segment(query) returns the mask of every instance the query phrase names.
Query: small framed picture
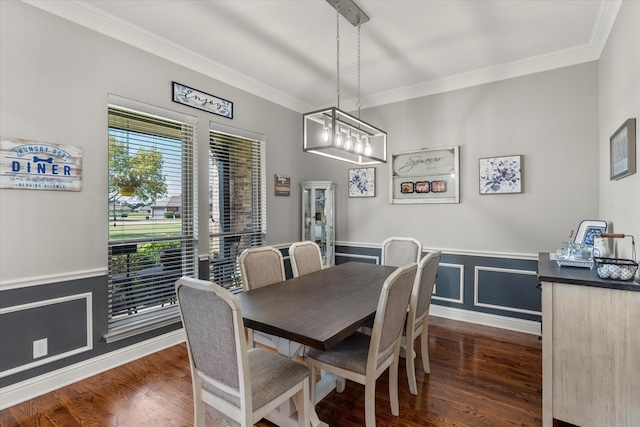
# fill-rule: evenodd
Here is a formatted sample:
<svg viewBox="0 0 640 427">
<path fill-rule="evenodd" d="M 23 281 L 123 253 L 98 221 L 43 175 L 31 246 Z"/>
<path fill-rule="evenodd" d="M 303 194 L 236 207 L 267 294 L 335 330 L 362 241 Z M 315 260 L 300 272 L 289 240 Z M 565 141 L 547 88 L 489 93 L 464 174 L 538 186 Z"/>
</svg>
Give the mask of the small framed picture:
<svg viewBox="0 0 640 427">
<path fill-rule="evenodd" d="M 523 155 L 514 155 L 510 156 L 483 158 L 479 159 L 479 192 L 481 195 L 494 194 L 511 194 L 523 192 Z"/>
<path fill-rule="evenodd" d="M 617 129 L 610 139 L 610 172 L 611 170 L 610 180 L 619 180 L 636 172 L 636 119 L 628 119 L 624 124 Z"/>
<path fill-rule="evenodd" d="M 376 169 L 371 167 L 372 168 L 361 168 L 349 169 L 348 174 L 348 197 L 376 197 L 376 185 L 375 181 L 376 175 Z"/>
</svg>

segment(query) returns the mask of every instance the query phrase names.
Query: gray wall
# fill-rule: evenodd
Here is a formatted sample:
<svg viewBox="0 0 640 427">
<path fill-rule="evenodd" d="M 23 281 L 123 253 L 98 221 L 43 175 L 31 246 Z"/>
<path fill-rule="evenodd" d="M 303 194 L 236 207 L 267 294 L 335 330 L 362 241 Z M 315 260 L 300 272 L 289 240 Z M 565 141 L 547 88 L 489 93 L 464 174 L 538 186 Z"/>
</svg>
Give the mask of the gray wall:
<svg viewBox="0 0 640 427">
<path fill-rule="evenodd" d="M 389 200 L 389 165 L 377 166 L 377 198 L 348 199 L 346 188 L 348 166 L 307 155 L 304 179 L 332 179 L 338 182 L 338 202 L 337 240 L 348 242 L 377 243 L 392 235 L 416 236 L 427 248 L 472 251 L 487 251 L 508 254 L 533 254 L 558 248 L 580 221 L 598 218 L 598 65 L 593 62 L 585 64 L 363 110 L 361 118 L 388 131 L 388 155 L 425 148 L 460 146 L 460 204 L 390 205 Z M 509 195 L 478 195 L 478 158 L 524 154 L 524 193 Z"/>
<path fill-rule="evenodd" d="M 81 192 L 0 190 L 0 290 L 3 285 L 50 281 L 51 277 L 83 276 L 106 272 L 107 262 L 107 97 L 110 93 L 198 117 L 199 163 L 199 183 L 201 194 L 207 194 L 207 154 L 209 120 L 267 135 L 268 239 L 270 243 L 290 242 L 298 238 L 298 230 L 291 224 L 298 224 L 299 198 L 274 197 L 273 178 L 275 173 L 296 175 L 301 154 L 300 141 L 302 122 L 300 114 L 84 28 L 23 3 L 1 1 L 0 30 L 1 53 L 0 70 L 0 136 L 79 146 L 83 149 L 83 187 Z M 234 119 L 231 120 L 171 102 L 171 80 L 179 82 L 234 102 Z M 201 229 L 207 230 L 208 205 L 200 203 Z M 205 234 L 201 240 L 200 251 L 206 255 L 208 244 Z"/>
<path fill-rule="evenodd" d="M 610 181 L 609 150 L 609 137 L 629 118 L 636 118 L 636 168 L 640 172 L 640 139 L 639 135 L 640 127 L 640 1 L 624 1 L 599 62 L 600 79 L 599 84 L 599 170 L 600 216 L 611 221 L 614 232 L 633 235 L 640 240 L 640 173 L 635 174 L 618 181 Z M 623 258 L 631 258 L 631 239 L 616 240 L 612 246 L 616 251 L 615 256 Z"/>
</svg>

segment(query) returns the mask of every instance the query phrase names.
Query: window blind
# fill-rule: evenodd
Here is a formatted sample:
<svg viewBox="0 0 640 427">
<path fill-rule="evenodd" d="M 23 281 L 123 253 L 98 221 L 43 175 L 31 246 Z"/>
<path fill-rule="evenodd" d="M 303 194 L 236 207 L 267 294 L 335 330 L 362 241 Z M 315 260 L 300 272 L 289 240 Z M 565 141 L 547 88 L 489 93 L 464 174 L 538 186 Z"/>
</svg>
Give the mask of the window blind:
<svg viewBox="0 0 640 427">
<path fill-rule="evenodd" d="M 174 287 L 175 281 L 182 276 L 194 276 L 197 267 L 195 214 L 197 210 L 195 194 L 195 179 L 196 175 L 194 159 L 195 131 L 194 124 L 110 104 L 108 111 L 109 175 L 109 228 L 108 259 L 109 274 L 108 327 L 107 342 L 179 321 L 179 316 Z M 125 184 L 131 184 L 133 194 L 126 193 Z"/>
<path fill-rule="evenodd" d="M 236 259 L 244 249 L 264 245 L 266 233 L 266 190 L 265 173 L 266 165 L 264 140 L 255 139 L 216 130 L 210 130 L 209 179 L 209 192 L 210 214 L 209 224 L 210 246 L 210 280 L 229 289 L 237 289 L 242 286 Z"/>
</svg>

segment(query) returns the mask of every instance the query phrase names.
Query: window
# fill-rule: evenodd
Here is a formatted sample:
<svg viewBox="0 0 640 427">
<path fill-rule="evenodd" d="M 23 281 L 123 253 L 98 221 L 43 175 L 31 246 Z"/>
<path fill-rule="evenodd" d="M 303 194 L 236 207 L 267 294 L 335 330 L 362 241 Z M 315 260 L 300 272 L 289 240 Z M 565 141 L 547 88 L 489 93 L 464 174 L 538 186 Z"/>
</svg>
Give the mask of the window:
<svg viewBox="0 0 640 427">
<path fill-rule="evenodd" d="M 209 153 L 209 192 L 210 214 L 209 224 L 210 244 L 210 280 L 231 290 L 238 289 L 242 286 L 236 259 L 245 248 L 265 245 L 266 222 L 265 142 L 262 136 L 226 126 L 211 123 L 215 129 L 210 130 Z"/>
<path fill-rule="evenodd" d="M 180 276 L 194 276 L 197 267 L 196 244 L 196 209 L 194 152 L 195 138 L 195 118 L 111 96 L 108 112 L 109 177 L 108 229 L 109 285 L 108 333 L 105 337 L 109 342 L 177 322 L 180 318 L 173 285 Z"/>
</svg>

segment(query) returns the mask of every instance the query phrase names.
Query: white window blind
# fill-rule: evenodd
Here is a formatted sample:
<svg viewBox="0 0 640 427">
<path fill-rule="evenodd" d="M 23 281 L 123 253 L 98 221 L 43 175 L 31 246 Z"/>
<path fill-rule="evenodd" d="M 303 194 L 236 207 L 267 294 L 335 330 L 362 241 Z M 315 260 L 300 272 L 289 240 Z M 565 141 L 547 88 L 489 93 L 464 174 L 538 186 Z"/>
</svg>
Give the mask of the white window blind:
<svg viewBox="0 0 640 427">
<path fill-rule="evenodd" d="M 108 245 L 109 267 L 108 333 L 105 337 L 109 342 L 179 321 L 179 312 L 176 303 L 174 284 L 180 276 L 195 276 L 197 264 L 195 212 L 196 214 L 194 148 L 195 124 L 110 104 L 108 112 L 109 174 L 109 241 Z M 126 186 L 132 187 L 133 195 L 127 192 Z"/>
<path fill-rule="evenodd" d="M 241 288 L 241 281 L 236 259 L 245 248 L 265 245 L 266 221 L 265 143 L 263 138 L 245 136 L 233 131 L 210 130 L 209 179 L 209 192 L 210 214 L 209 226 L 210 242 L 210 280 L 231 290 Z"/>
</svg>

